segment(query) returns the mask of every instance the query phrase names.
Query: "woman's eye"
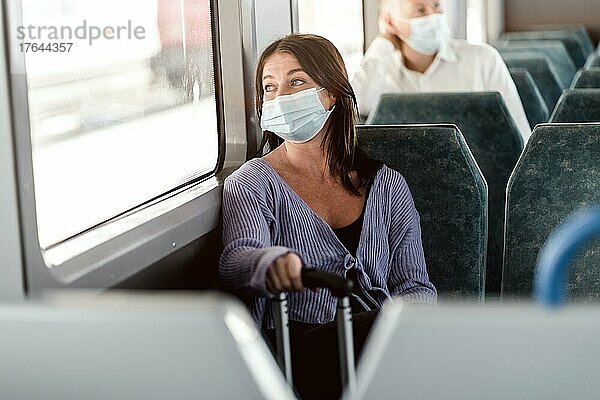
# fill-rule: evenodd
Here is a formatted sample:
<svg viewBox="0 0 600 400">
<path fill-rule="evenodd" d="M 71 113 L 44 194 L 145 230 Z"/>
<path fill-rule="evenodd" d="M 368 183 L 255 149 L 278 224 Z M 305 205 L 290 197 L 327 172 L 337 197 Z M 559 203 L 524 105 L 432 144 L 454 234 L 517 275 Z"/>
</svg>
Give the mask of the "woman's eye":
<svg viewBox="0 0 600 400">
<path fill-rule="evenodd" d="M 274 90 L 274 85 L 270 84 L 269 84 L 264 87 L 264 92 L 270 92 Z"/>
<path fill-rule="evenodd" d="M 291 86 L 299 86 L 304 83 L 306 83 L 303 80 L 299 79 L 293 79 L 291 82 Z"/>
</svg>

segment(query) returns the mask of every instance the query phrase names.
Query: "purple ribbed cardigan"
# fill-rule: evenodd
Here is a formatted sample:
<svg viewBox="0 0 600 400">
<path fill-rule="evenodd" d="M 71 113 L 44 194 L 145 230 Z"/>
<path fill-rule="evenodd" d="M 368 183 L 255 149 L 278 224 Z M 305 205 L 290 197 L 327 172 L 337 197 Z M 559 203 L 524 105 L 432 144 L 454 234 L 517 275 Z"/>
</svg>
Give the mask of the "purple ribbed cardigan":
<svg viewBox="0 0 600 400">
<path fill-rule="evenodd" d="M 224 249 L 219 262 L 220 280 L 227 289 L 250 291 L 255 296 L 252 306 L 252 313 L 258 324 L 262 323 L 266 311 L 266 326 L 273 327 L 271 303 L 265 300 L 272 295 L 266 289 L 266 271 L 276 258 L 289 252 L 298 254 L 305 265 L 344 276 L 352 268 L 356 269 L 362 294 L 372 298 L 380 307 L 384 301 L 394 296 L 400 296 L 407 302 L 434 303 L 437 298 L 436 289 L 429 280 L 425 265 L 418 214 L 406 182 L 401 174 L 383 165 L 378 171 L 368 195 L 361 235 L 355 259 L 336 236 L 328 224 L 312 211 L 308 206 L 286 183 L 266 161 L 257 158 L 248 161 L 225 180 L 223 196 L 223 235 Z M 333 320 L 337 301 L 328 290 L 306 291 L 288 294 L 289 315 L 291 320 L 322 325 Z M 368 306 L 357 296 L 356 300 L 368 310 Z"/>
</svg>

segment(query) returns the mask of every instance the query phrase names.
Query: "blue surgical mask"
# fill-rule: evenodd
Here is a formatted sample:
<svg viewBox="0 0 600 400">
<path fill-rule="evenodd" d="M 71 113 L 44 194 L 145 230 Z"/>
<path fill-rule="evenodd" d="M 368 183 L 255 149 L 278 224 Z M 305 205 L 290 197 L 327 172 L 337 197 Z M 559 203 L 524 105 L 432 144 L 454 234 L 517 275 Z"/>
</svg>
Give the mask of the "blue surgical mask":
<svg viewBox="0 0 600 400">
<path fill-rule="evenodd" d="M 264 101 L 262 106 L 261 127 L 264 131 L 269 131 L 274 133 L 283 139 L 295 143 L 303 143 L 313 139 L 324 126 L 333 109 L 328 111 L 324 107 L 319 97 L 318 92 L 324 89 L 311 88 L 292 94 L 279 96 L 272 100 Z"/>
<path fill-rule="evenodd" d="M 409 19 L 398 18 L 400 20 L 409 23 L 410 27 L 410 35 L 406 38 L 401 38 L 413 49 L 422 54 L 431 55 L 436 53 L 445 43 L 449 37 L 449 28 L 447 18 L 444 14 L 437 13 L 426 16 Z"/>
</svg>

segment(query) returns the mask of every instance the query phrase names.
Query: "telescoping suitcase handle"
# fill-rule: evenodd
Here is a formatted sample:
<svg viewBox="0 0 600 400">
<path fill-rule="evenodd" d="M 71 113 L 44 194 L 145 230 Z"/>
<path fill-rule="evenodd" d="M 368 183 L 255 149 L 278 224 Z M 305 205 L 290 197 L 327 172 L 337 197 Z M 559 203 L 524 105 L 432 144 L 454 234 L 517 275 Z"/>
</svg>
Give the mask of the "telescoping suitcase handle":
<svg viewBox="0 0 600 400">
<path fill-rule="evenodd" d="M 304 287 L 309 288 L 326 288 L 330 290 L 333 296 L 337 297 L 339 299 L 344 297 L 348 297 L 351 295 L 353 288 L 353 283 L 351 280 L 343 278 L 337 275 L 308 268 L 303 268 L 301 271 L 302 282 Z"/>
<path fill-rule="evenodd" d="M 303 286 L 307 288 L 325 288 L 330 290 L 333 296 L 338 297 L 336 319 L 340 365 L 340 371 L 342 387 L 346 387 L 347 393 L 353 393 L 356 383 L 352 323 L 352 317 L 349 297 L 352 293 L 353 285 L 352 281 L 330 273 L 319 271 L 309 268 L 302 268 L 301 275 Z M 278 362 L 289 385 L 293 387 L 290 341 L 288 319 L 287 301 L 285 293 L 280 293 L 275 296 L 275 308 L 276 342 Z"/>
</svg>

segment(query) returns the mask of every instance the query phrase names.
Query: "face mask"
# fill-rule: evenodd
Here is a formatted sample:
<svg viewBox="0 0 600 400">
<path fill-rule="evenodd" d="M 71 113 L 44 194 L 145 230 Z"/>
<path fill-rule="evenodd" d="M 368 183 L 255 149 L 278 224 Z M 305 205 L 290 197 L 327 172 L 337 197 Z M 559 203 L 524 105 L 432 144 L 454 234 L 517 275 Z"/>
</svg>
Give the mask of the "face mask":
<svg viewBox="0 0 600 400">
<path fill-rule="evenodd" d="M 401 38 L 413 49 L 422 54 L 431 55 L 437 52 L 449 37 L 449 29 L 446 16 L 442 14 L 436 13 L 427 16 L 409 19 L 398 18 L 401 20 L 410 24 L 410 34 L 408 38 Z"/>
<path fill-rule="evenodd" d="M 323 89 L 310 88 L 290 95 L 285 95 L 279 96 L 274 99 L 263 102 L 261 121 L 261 128 L 265 131 L 273 132 L 283 139 L 295 143 L 303 143 L 313 139 L 325 124 L 333 109 L 328 111 L 324 107 L 317 93 Z"/>
</svg>

